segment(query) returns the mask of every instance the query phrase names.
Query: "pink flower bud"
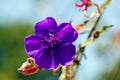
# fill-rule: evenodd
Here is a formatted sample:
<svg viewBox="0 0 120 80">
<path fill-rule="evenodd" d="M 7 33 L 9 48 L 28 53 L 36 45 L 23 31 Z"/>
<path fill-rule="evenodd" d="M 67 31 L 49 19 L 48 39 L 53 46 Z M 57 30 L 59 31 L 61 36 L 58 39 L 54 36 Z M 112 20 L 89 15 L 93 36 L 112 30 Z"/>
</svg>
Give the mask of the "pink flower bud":
<svg viewBox="0 0 120 80">
<path fill-rule="evenodd" d="M 34 65 L 34 61 L 33 58 L 28 58 L 27 61 L 26 60 L 18 70 L 19 72 L 25 75 L 30 75 L 36 73 L 39 69 L 39 68 L 35 63 Z"/>
</svg>

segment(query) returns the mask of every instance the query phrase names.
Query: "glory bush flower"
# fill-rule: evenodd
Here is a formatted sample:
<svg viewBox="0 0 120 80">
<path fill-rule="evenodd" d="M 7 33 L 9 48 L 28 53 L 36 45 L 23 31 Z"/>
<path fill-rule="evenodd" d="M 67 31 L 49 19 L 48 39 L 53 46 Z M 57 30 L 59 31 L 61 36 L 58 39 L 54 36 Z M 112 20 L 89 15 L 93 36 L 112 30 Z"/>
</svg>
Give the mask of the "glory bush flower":
<svg viewBox="0 0 120 80">
<path fill-rule="evenodd" d="M 57 25 L 56 21 L 51 17 L 47 17 L 47 18 L 42 21 L 41 21 L 37 23 L 36 24 L 34 28 L 34 34 L 29 35 L 26 37 L 25 38 L 24 42 L 27 55 L 33 58 L 34 58 L 35 62 L 39 67 L 49 70 L 57 68 L 59 64 L 63 65 L 66 66 L 64 65 L 69 65 L 72 61 L 74 57 L 75 53 L 75 46 L 71 43 L 74 41 L 75 41 L 78 36 L 78 34 L 74 28 L 72 27 L 70 23 L 68 23 L 64 22 L 59 25 Z"/>
</svg>

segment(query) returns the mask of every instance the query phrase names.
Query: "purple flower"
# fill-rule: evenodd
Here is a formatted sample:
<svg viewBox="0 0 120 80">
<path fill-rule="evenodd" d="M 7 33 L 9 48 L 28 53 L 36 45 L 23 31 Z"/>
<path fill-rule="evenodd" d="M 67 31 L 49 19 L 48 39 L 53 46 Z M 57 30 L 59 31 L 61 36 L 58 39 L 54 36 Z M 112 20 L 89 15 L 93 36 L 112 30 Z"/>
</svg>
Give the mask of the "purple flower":
<svg viewBox="0 0 120 80">
<path fill-rule="evenodd" d="M 71 43 L 74 41 L 75 41 L 78 36 L 78 34 L 75 29 L 70 25 L 72 24 L 66 23 L 65 22 L 60 24 L 61 25 L 57 25 L 56 21 L 51 17 L 47 17 L 46 19 L 37 23 L 36 23 L 34 32 L 36 33 L 30 35 L 26 37 L 25 38 L 24 42 L 26 50 L 27 55 L 28 55 L 33 58 L 35 59 L 35 64 L 36 64 L 42 68 L 44 68 L 48 70 L 49 70 L 57 68 L 59 64 L 65 65 L 69 65 L 72 61 L 74 57 L 75 53 L 75 46 Z"/>
</svg>

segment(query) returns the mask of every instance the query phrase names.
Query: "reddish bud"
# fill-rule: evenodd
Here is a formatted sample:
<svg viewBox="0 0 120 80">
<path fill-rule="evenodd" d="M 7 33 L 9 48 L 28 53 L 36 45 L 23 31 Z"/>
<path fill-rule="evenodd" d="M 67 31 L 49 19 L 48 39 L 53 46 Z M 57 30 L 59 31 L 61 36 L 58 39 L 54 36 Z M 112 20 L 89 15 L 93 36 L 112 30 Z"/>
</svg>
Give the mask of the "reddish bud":
<svg viewBox="0 0 120 80">
<path fill-rule="evenodd" d="M 34 61 L 33 58 L 28 58 L 27 61 L 26 60 L 18 70 L 19 72 L 25 75 L 31 75 L 35 73 L 39 70 L 39 68 L 35 63 L 34 65 Z"/>
<path fill-rule="evenodd" d="M 93 39 L 97 39 L 99 37 L 100 33 L 99 31 L 94 31 L 93 34 Z"/>
</svg>

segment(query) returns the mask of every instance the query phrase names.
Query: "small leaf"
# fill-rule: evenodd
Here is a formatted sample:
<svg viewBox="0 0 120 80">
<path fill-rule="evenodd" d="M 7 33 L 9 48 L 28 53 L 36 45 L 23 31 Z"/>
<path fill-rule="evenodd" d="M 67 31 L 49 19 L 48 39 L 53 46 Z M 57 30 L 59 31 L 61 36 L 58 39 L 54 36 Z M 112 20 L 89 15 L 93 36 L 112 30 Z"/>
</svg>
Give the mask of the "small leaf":
<svg viewBox="0 0 120 80">
<path fill-rule="evenodd" d="M 93 42 L 93 39 L 89 38 L 83 42 L 82 43 L 80 47 L 84 47 L 89 44 Z"/>
<path fill-rule="evenodd" d="M 86 26 L 89 21 L 87 20 L 85 21 L 83 22 L 85 23 L 79 24 L 77 25 L 76 28 L 77 31 L 81 30 L 82 28 Z"/>
<path fill-rule="evenodd" d="M 88 38 L 88 39 L 83 42 L 82 42 L 80 47 L 85 47 L 86 46 L 94 41 L 94 39 L 90 38 Z M 105 26 L 99 29 L 98 31 L 100 34 L 105 31 L 111 28 L 113 25 L 108 25 L 110 26 Z"/>
<path fill-rule="evenodd" d="M 97 11 L 95 11 L 91 13 L 89 17 L 90 18 L 94 17 L 96 15 Z"/>
<path fill-rule="evenodd" d="M 113 25 L 107 25 L 109 26 L 105 26 L 99 29 L 98 31 L 101 33 L 111 28 Z"/>
<path fill-rule="evenodd" d="M 101 5 L 101 9 L 103 9 L 109 5 L 112 1 L 113 0 L 107 0 Z"/>
</svg>

